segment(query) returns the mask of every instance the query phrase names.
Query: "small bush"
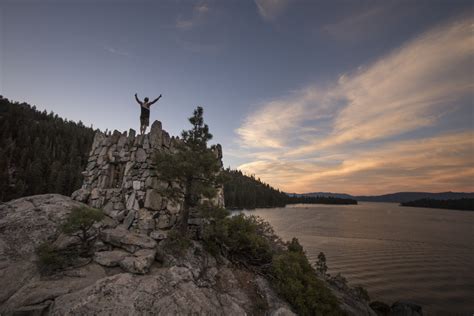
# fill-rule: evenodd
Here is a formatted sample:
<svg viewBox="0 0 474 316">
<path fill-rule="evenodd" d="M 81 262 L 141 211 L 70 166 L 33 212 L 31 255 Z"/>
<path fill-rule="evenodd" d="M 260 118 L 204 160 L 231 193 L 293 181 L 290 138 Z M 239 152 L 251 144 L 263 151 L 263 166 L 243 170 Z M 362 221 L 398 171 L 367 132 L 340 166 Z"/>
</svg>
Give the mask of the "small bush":
<svg viewBox="0 0 474 316">
<path fill-rule="evenodd" d="M 370 297 L 368 292 L 364 287 L 360 286 L 355 286 L 353 290 L 354 291 L 356 296 L 368 302 L 370 301 Z"/>
<path fill-rule="evenodd" d="M 79 245 L 73 244 L 64 249 L 57 249 L 49 242 L 44 242 L 36 248 L 36 253 L 38 257 L 38 267 L 41 273 L 45 274 L 49 274 L 72 265 L 78 257 L 88 257 L 90 254 L 90 242 L 96 237 L 93 233 L 92 226 L 97 222 L 103 219 L 104 215 L 101 210 L 90 208 L 84 206 L 74 208 L 60 227 L 60 230 L 67 235 L 78 237 L 81 243 Z"/>
<path fill-rule="evenodd" d="M 92 228 L 95 223 L 100 221 L 104 218 L 104 214 L 101 210 L 83 206 L 81 207 L 77 207 L 73 209 L 66 219 L 66 220 L 61 226 L 61 231 L 66 234 L 70 236 L 74 236 L 79 238 L 81 242 L 82 246 L 82 251 L 87 252 L 89 251 L 90 242 L 96 237 L 93 232 Z"/>
<path fill-rule="evenodd" d="M 204 232 L 204 243 L 208 251 L 214 254 L 222 255 L 233 262 L 242 265 L 268 277 L 276 291 L 289 302 L 296 312 L 301 315 L 344 315 L 339 306 L 337 299 L 325 285 L 323 281 L 317 278 L 316 272 L 307 259 L 303 248 L 295 237 L 286 247 L 282 247 L 281 241 L 276 237 L 270 225 L 259 217 L 239 215 L 231 217 L 224 217 L 219 214 L 212 218 L 212 212 L 208 212 L 210 220 Z"/>
<path fill-rule="evenodd" d="M 39 270 L 44 274 L 49 274 L 64 267 L 66 263 L 66 260 L 50 242 L 44 242 L 36 248 L 36 254 L 38 258 L 38 262 L 37 262 Z"/>
<path fill-rule="evenodd" d="M 36 248 L 36 254 L 38 258 L 37 264 L 38 268 L 41 273 L 46 275 L 54 273 L 56 271 L 63 269 L 72 265 L 75 260 L 79 257 L 79 252 L 74 248 L 69 248 L 60 250 L 54 247 L 52 243 L 48 242 L 44 242 Z"/>
<path fill-rule="evenodd" d="M 164 250 L 174 255 L 178 256 L 182 256 L 191 245 L 191 241 L 184 235 L 178 231 L 176 230 L 171 230 L 168 234 L 168 235 L 164 242 Z"/>
<path fill-rule="evenodd" d="M 325 285 L 322 281 L 317 278 L 316 273 L 304 253 L 296 238 L 288 245 L 288 250 L 274 256 L 272 263 L 271 275 L 273 276 L 273 284 L 278 293 L 289 302 L 298 314 L 303 315 L 345 315 L 339 307 L 337 299 Z"/>
<path fill-rule="evenodd" d="M 204 229 L 203 240 L 207 250 L 214 255 L 222 255 L 235 263 L 243 264 L 248 267 L 249 265 L 258 266 L 268 266 L 271 262 L 273 253 L 271 247 L 270 238 L 264 234 L 269 231 L 268 224 L 259 218 L 254 216 L 245 216 L 241 214 L 233 217 L 223 217 L 221 213 L 217 218 L 212 219 L 210 224 Z"/>
</svg>

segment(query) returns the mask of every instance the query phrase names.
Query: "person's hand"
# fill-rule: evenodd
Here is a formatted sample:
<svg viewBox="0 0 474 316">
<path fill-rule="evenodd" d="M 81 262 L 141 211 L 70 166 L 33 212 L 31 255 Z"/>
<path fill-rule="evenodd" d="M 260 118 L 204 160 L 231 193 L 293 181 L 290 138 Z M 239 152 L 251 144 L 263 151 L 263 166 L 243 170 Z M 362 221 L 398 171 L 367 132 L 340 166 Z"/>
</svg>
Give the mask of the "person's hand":
<svg viewBox="0 0 474 316">
<path fill-rule="evenodd" d="M 160 99 L 162 96 L 162 94 L 160 94 L 159 97 Z"/>
<path fill-rule="evenodd" d="M 135 93 L 135 96 L 137 96 L 137 93 Z"/>
</svg>

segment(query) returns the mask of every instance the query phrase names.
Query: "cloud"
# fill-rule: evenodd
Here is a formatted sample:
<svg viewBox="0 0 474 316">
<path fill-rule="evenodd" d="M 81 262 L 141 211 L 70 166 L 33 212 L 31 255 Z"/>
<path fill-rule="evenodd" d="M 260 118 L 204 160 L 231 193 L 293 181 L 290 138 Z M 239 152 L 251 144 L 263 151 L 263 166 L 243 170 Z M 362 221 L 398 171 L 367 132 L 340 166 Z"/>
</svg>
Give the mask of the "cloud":
<svg viewBox="0 0 474 316">
<path fill-rule="evenodd" d="M 265 21 L 272 21 L 282 14 L 287 7 L 289 3 L 289 0 L 255 0 L 256 5 L 259 13 Z"/>
<path fill-rule="evenodd" d="M 396 159 L 392 168 L 379 168 L 384 160 L 372 158 L 381 153 L 372 148 L 375 141 L 383 145 L 396 139 L 406 138 L 409 134 L 428 127 L 436 129 L 447 113 L 461 109 L 466 110 L 466 103 L 472 102 L 474 83 L 472 73 L 473 69 L 474 43 L 472 18 L 465 18 L 433 29 L 408 42 L 398 49 L 371 64 L 340 76 L 336 81 L 329 84 L 324 88 L 314 85 L 278 99 L 261 104 L 258 110 L 248 116 L 236 131 L 240 145 L 255 150 L 255 157 L 264 154 L 274 157 L 242 165 L 243 169 L 251 170 L 271 183 L 280 185 L 286 189 L 300 189 L 304 191 L 304 186 L 313 187 L 311 183 L 324 175 L 327 182 L 333 179 L 347 179 L 343 186 L 360 190 L 351 183 L 364 175 L 371 175 L 375 170 L 381 173 L 369 177 L 376 183 L 385 182 L 383 176 L 396 178 L 396 160 L 408 164 L 403 155 L 421 158 L 417 153 L 421 146 L 409 152 L 399 147 L 393 154 Z M 457 188 L 461 180 L 456 177 L 454 168 L 439 176 L 434 170 L 424 172 L 417 167 L 424 180 L 416 182 L 434 188 L 426 174 L 446 184 L 453 174 L 452 182 Z M 279 166 L 270 180 L 258 173 L 270 169 L 273 164 Z M 359 154 L 356 160 L 347 152 L 353 148 L 364 148 L 365 154 Z M 470 173 L 462 167 L 467 165 L 467 160 L 455 164 L 457 169 Z M 291 163 L 306 171 L 301 174 L 296 173 L 290 167 Z M 322 165 L 321 158 L 339 156 L 337 161 L 327 159 Z M 443 144 L 445 151 L 450 152 L 450 142 Z M 411 144 L 399 142 L 395 146 L 407 146 Z M 417 174 L 404 174 L 407 180 Z M 295 179 L 281 183 L 280 179 Z M 374 185 L 373 190 L 379 190 L 380 186 Z M 434 161 L 430 168 L 436 168 Z M 470 146 L 473 161 L 472 143 Z M 400 164 L 400 171 L 405 166 Z M 437 142 L 432 138 L 431 143 Z M 328 190 L 330 185 L 325 184 Z"/>
<path fill-rule="evenodd" d="M 240 128 L 236 130 L 242 144 L 248 147 L 282 147 L 287 141 L 285 135 L 298 130 L 309 122 L 323 118 L 334 118 L 331 122 L 331 132 L 315 142 L 309 141 L 311 147 L 304 147 L 305 151 L 353 142 L 361 142 L 394 136 L 434 124 L 448 109 L 447 104 L 451 105 L 460 98 L 472 95 L 473 82 L 472 77 L 474 45 L 471 23 L 465 20 L 427 33 L 423 35 L 376 62 L 351 74 L 341 75 L 337 81 L 324 90 L 315 85 L 282 98 L 264 103 L 256 112 L 249 115 Z"/>
<path fill-rule="evenodd" d="M 235 131 L 239 136 L 239 142 L 242 147 L 253 147 L 260 148 L 264 147 L 275 148 L 281 148 L 285 146 L 291 141 L 297 141 L 303 136 L 318 130 L 314 125 L 315 121 L 322 125 L 324 125 L 324 119 L 332 118 L 331 95 L 314 87 L 299 91 L 281 99 L 270 101 L 260 105 L 260 108 L 245 119 L 243 124 Z M 312 106 L 315 99 L 320 101 L 319 106 Z M 306 126 L 300 125 L 305 120 Z"/>
<path fill-rule="evenodd" d="M 472 131 L 446 134 L 421 139 L 390 142 L 379 148 L 369 151 L 361 150 L 343 154 L 336 157 L 328 156 L 315 159 L 299 160 L 280 159 L 276 160 L 259 160 L 241 165 L 240 169 L 249 174 L 254 174 L 266 181 L 288 192 L 332 191 L 340 192 L 342 187 L 345 192 L 356 194 L 379 194 L 401 190 L 412 191 L 423 190 L 432 191 L 459 190 L 474 191 L 474 185 L 472 181 L 474 174 L 474 133 Z"/>
<path fill-rule="evenodd" d="M 112 54 L 120 56 L 129 57 L 130 55 L 130 53 L 122 50 L 117 49 L 113 47 L 105 45 L 103 45 L 103 49 L 108 52 Z"/>
<path fill-rule="evenodd" d="M 204 21 L 204 19 L 209 12 L 210 10 L 209 4 L 206 2 L 198 2 L 198 3 L 194 5 L 191 16 L 188 18 L 184 18 L 181 16 L 178 17 L 176 21 L 176 28 L 180 29 L 181 30 L 187 30 L 192 28 L 200 24 Z"/>
</svg>

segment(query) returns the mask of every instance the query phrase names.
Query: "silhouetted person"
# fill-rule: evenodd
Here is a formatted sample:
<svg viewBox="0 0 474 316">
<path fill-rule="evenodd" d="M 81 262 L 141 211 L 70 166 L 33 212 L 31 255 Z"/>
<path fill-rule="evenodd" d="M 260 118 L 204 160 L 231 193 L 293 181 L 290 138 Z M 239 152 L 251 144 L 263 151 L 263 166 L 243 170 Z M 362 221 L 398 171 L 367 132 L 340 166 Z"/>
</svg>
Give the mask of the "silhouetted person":
<svg viewBox="0 0 474 316">
<path fill-rule="evenodd" d="M 138 99 L 137 93 L 135 93 L 135 97 L 136 101 L 140 104 L 141 108 L 140 123 L 140 134 L 144 134 L 146 130 L 149 125 L 150 110 L 150 106 L 157 102 L 162 96 L 161 93 L 158 98 L 157 98 L 151 102 L 149 102 L 149 98 L 145 97 L 143 102 Z"/>
</svg>

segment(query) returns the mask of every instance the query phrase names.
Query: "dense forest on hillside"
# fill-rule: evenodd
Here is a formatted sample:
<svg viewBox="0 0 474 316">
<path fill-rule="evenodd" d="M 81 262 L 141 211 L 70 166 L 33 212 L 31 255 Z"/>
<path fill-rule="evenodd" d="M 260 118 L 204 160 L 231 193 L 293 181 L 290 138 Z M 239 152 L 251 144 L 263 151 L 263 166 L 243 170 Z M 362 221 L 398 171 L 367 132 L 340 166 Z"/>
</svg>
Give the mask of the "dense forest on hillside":
<svg viewBox="0 0 474 316">
<path fill-rule="evenodd" d="M 326 204 L 349 205 L 354 205 L 358 204 L 357 200 L 353 199 L 345 198 L 330 197 L 324 196 L 291 196 L 290 198 L 289 196 L 288 204 Z"/>
<path fill-rule="evenodd" d="M 88 154 L 93 138 L 94 130 L 84 126 L 81 122 L 77 123 L 65 120 L 51 112 L 39 111 L 33 106 L 23 103 L 12 103 L 7 99 L 0 96 L 0 201 L 6 201 L 28 195 L 48 193 L 57 193 L 69 195 L 82 184 L 82 172 L 87 161 Z"/>
<path fill-rule="evenodd" d="M 287 194 L 278 190 L 263 182 L 253 176 L 247 176 L 238 170 L 232 170 L 228 168 L 225 172 L 224 194 L 226 207 L 232 209 L 240 209 L 244 208 L 248 209 L 270 207 L 284 207 L 288 202 L 289 198 Z"/>
<path fill-rule="evenodd" d="M 413 201 L 400 203 L 403 206 L 419 207 L 434 208 L 448 209 L 459 210 L 467 210 L 474 211 L 474 199 L 466 198 L 460 199 L 450 199 L 446 200 L 426 199 L 421 199 Z"/>
<path fill-rule="evenodd" d="M 270 186 L 254 176 L 248 176 L 237 170 L 232 170 L 228 168 L 225 172 L 224 194 L 226 207 L 232 209 L 247 209 L 273 207 L 282 207 L 288 204 L 337 204 L 342 205 L 357 204 L 357 200 L 340 198 L 318 196 L 314 197 L 293 195 L 291 196 L 281 191 Z"/>
</svg>

